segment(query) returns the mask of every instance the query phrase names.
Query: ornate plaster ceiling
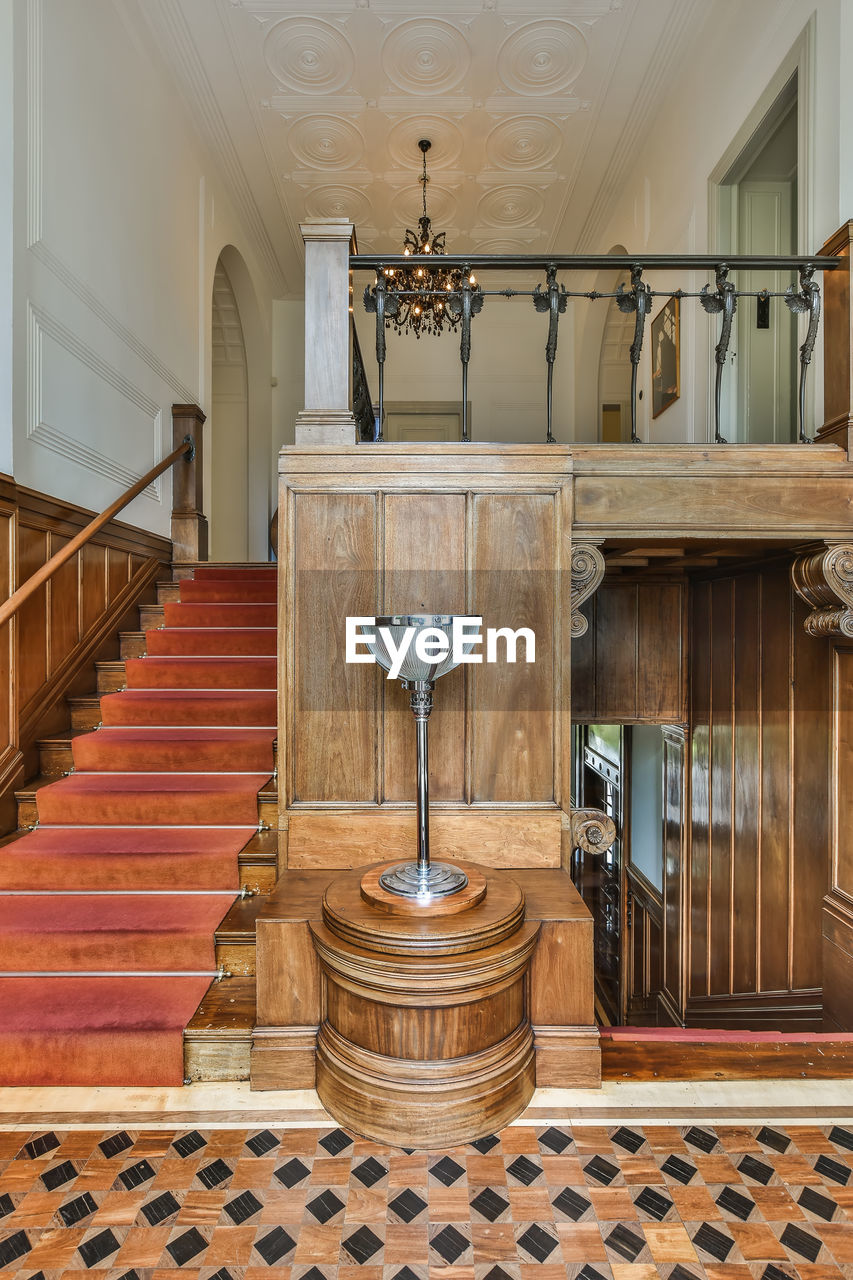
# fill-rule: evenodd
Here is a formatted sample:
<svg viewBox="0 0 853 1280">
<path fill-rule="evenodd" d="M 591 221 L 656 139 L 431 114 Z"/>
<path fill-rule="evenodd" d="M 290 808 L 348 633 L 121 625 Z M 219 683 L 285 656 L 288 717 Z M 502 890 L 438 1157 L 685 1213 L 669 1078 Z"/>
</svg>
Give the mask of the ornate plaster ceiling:
<svg viewBox="0 0 853 1280">
<path fill-rule="evenodd" d="M 209 144 L 218 152 L 239 210 L 247 216 L 265 259 L 277 266 L 281 291 L 299 292 L 301 247 L 297 223 L 307 216 L 347 216 L 354 220 L 361 251 L 399 251 L 405 226 L 414 226 L 421 206 L 419 137 L 430 138 L 428 205 L 435 229 L 447 231 L 448 249 L 505 252 L 606 250 L 596 241 L 614 191 L 636 157 L 635 148 L 664 94 L 667 74 L 695 32 L 702 0 L 435 0 L 427 17 L 408 0 L 265 0 L 128 0 L 147 21 Z"/>
</svg>

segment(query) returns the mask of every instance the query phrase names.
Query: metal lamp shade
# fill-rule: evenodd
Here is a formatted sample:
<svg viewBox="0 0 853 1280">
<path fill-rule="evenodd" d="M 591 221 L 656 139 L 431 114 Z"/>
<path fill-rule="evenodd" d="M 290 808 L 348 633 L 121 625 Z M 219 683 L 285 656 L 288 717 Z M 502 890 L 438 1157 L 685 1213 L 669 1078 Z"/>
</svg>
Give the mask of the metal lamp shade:
<svg viewBox="0 0 853 1280">
<path fill-rule="evenodd" d="M 482 624 L 482 617 L 474 615 L 395 615 L 376 618 L 372 641 L 365 641 L 367 647 L 384 670 L 389 671 L 392 665 L 392 656 L 380 632 L 380 628 L 388 632 L 395 649 L 399 647 L 407 630 L 413 628 L 415 632 L 400 669 L 399 678 L 407 683 L 432 683 L 455 668 L 459 664 L 453 659 L 452 648 L 445 656 L 431 663 L 422 661 L 417 655 L 415 646 L 418 634 L 426 630 L 437 630 L 445 635 L 452 647 L 452 630 L 455 619 L 460 619 L 469 624 Z M 474 640 L 464 644 L 464 651 L 467 655 L 473 650 Z"/>
</svg>

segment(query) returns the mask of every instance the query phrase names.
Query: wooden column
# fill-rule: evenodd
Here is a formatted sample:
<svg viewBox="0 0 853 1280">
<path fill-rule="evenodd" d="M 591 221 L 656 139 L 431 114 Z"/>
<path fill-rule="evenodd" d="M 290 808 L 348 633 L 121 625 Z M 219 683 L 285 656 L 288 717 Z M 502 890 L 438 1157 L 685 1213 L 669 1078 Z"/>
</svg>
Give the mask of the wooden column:
<svg viewBox="0 0 853 1280">
<path fill-rule="evenodd" d="M 171 523 L 174 562 L 205 561 L 208 557 L 208 524 L 203 512 L 203 427 L 206 418 L 199 406 L 176 404 L 172 406 L 173 434 L 173 448 L 189 436 L 193 442 L 195 452 L 192 461 L 179 460 L 173 468 L 173 501 Z"/>
<path fill-rule="evenodd" d="M 820 253 L 844 259 L 841 269 L 825 272 L 823 280 L 824 340 L 824 423 L 817 433 L 818 440 L 835 443 L 846 450 L 849 458 L 853 458 L 853 319 L 849 271 L 853 238 L 853 221 L 847 221 L 823 246 Z"/>
<path fill-rule="evenodd" d="M 353 226 L 349 221 L 311 219 L 300 225 L 305 245 L 305 406 L 297 416 L 295 439 L 297 445 L 352 445 L 356 443 L 356 423 L 350 407 L 350 384 L 351 372 L 349 300 L 350 296 L 349 257 Z"/>
</svg>

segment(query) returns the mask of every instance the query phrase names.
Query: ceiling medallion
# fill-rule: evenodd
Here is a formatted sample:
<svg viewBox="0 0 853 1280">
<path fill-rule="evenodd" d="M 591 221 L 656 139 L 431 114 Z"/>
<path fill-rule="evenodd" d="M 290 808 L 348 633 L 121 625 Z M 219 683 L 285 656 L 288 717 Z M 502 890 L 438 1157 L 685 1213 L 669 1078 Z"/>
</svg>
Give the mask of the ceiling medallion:
<svg viewBox="0 0 853 1280">
<path fill-rule="evenodd" d="M 393 296 L 397 305 L 386 309 L 387 323 L 400 332 L 413 332 L 418 339 L 422 333 L 440 334 L 444 328 L 456 329 L 463 314 L 459 301 L 463 282 L 473 287 L 472 293 L 480 295 L 478 311 L 482 305 L 482 294 L 475 276 L 456 266 L 450 267 L 413 265 L 397 268 L 385 267 L 386 295 Z M 445 232 L 433 233 L 427 209 L 426 192 L 428 181 L 426 158 L 432 144 L 427 138 L 417 142 L 422 155 L 423 214 L 418 221 L 418 232 L 406 229 L 402 255 L 442 255 L 446 253 Z"/>
</svg>

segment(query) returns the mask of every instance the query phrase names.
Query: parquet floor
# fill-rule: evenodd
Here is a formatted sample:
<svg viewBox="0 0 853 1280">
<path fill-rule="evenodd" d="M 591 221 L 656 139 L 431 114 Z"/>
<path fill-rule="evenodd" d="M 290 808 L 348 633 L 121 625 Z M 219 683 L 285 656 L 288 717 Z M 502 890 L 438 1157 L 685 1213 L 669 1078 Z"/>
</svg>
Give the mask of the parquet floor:
<svg viewBox="0 0 853 1280">
<path fill-rule="evenodd" d="M 519 1125 L 467 1146 L 431 1153 L 384 1148 L 332 1128 L 217 1129 L 0 1132 L 0 1280 L 16 1276 L 45 1280 L 84 1273 L 105 1279 L 148 1280 L 168 1273 L 220 1280 L 357 1280 L 656 1280 L 783 1280 L 853 1280 L 853 1127 L 808 1125 L 715 1127 L 703 1122 L 688 1126 L 622 1124 L 618 1126 Z"/>
</svg>

